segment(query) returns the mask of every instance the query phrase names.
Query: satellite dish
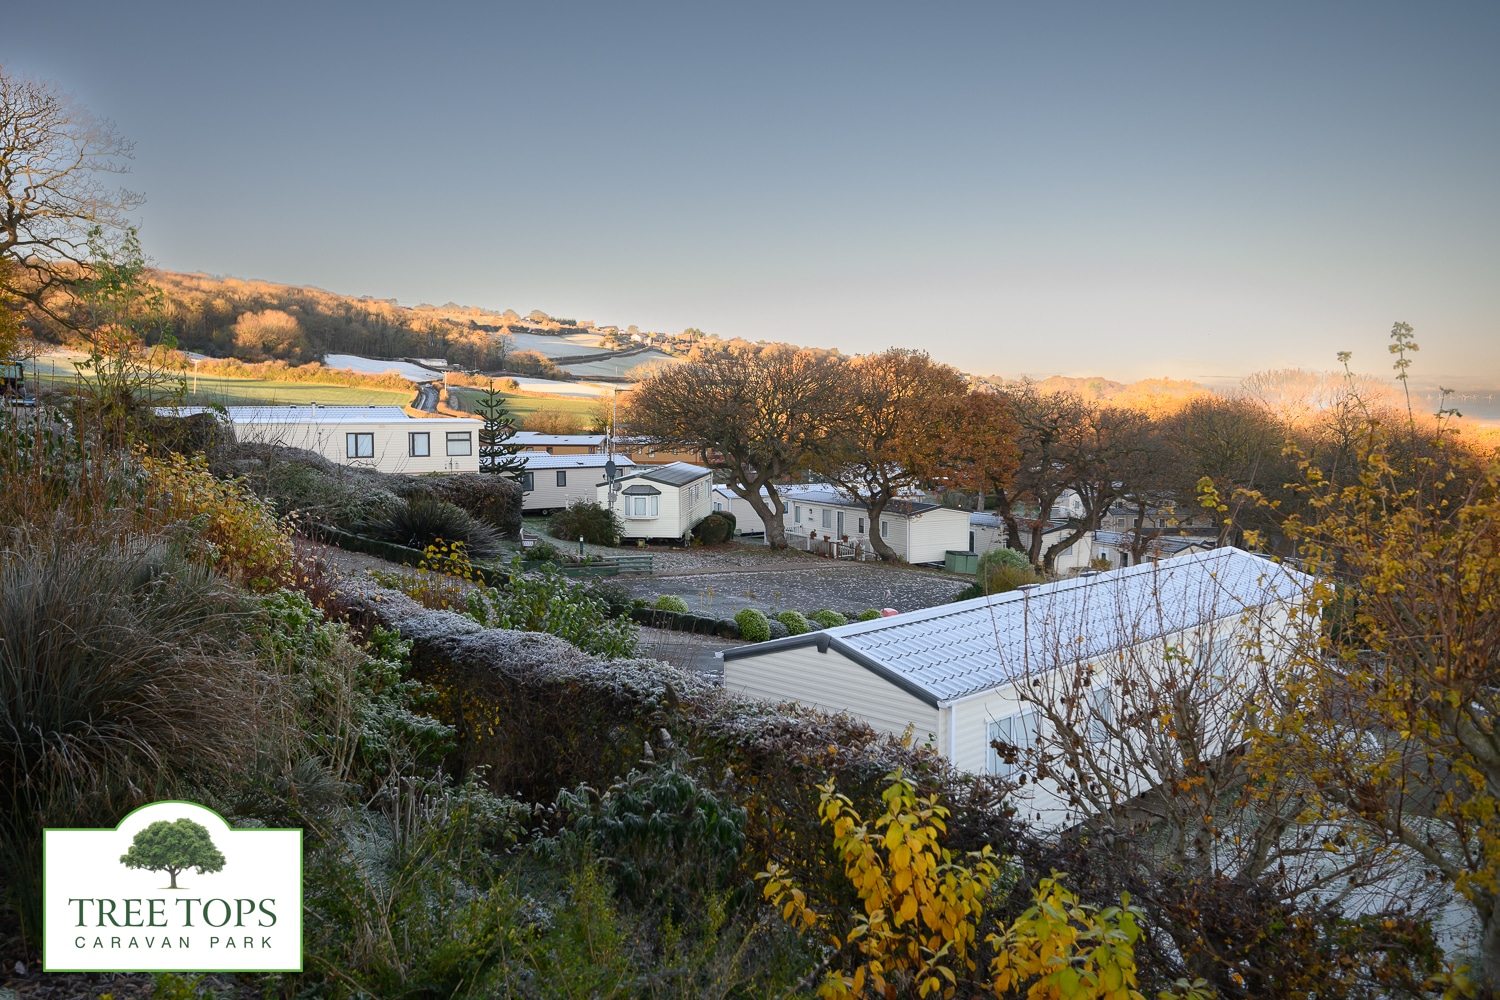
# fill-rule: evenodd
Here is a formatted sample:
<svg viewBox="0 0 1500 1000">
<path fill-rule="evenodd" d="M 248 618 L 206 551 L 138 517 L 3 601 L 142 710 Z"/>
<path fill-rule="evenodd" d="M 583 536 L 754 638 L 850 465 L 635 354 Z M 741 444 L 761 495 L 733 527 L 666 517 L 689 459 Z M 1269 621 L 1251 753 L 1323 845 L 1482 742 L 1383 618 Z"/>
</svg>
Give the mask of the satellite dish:
<svg viewBox="0 0 1500 1000">
<path fill-rule="evenodd" d="M 612 482 L 615 480 L 617 473 L 617 467 L 612 459 L 607 461 L 604 467 L 607 481 Z"/>
</svg>

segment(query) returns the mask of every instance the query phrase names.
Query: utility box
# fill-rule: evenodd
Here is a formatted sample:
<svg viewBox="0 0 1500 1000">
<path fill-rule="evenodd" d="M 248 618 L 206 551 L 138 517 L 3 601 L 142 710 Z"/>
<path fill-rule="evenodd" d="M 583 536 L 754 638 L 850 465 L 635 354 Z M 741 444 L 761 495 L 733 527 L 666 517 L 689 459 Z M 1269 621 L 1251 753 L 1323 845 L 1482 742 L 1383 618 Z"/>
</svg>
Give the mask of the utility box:
<svg viewBox="0 0 1500 1000">
<path fill-rule="evenodd" d="M 945 569 L 951 572 L 974 576 L 978 570 L 979 555 L 973 551 L 946 550 L 944 563 Z"/>
</svg>

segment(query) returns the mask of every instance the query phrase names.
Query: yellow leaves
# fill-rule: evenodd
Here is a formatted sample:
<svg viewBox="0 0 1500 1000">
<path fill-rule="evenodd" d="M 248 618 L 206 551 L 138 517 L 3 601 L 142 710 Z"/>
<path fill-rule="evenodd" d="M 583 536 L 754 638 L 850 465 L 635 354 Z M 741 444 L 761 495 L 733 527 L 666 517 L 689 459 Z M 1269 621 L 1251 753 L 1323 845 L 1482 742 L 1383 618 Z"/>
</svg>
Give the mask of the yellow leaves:
<svg viewBox="0 0 1500 1000">
<path fill-rule="evenodd" d="M 956 862 L 939 841 L 948 811 L 932 797 L 918 796 L 915 786 L 896 771 L 882 795 L 885 812 L 868 824 L 830 782 L 820 787 L 820 816 L 835 834 L 835 848 L 864 911 L 847 917 L 851 927 L 843 941 L 832 939 L 852 968 L 830 970 L 817 992 L 828 1000 L 885 995 L 893 982 L 910 981 L 920 997 L 954 997 L 961 978 L 973 984 L 983 903 L 1001 876 L 991 847 L 971 854 L 966 863 Z M 1030 982 L 1027 997 L 1036 1000 L 1139 1000 L 1132 944 L 1141 936 L 1128 902 L 1102 911 L 1082 905 L 1055 878 L 1044 880 L 1034 894 L 1035 905 L 1002 934 L 991 934 L 986 940 L 996 954 L 977 986 L 999 995 Z M 805 931 L 827 924 L 828 917 L 811 909 L 803 893 L 774 862 L 757 877 L 765 882 L 764 893 L 786 920 Z"/>
</svg>

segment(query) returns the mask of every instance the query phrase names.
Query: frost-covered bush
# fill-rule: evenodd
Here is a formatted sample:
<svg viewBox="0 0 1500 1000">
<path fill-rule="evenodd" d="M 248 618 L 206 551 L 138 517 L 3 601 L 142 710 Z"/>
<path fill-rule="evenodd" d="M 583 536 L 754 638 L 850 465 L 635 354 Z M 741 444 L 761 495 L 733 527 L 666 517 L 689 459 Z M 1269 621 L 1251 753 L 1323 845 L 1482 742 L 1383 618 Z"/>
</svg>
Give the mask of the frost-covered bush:
<svg viewBox="0 0 1500 1000">
<path fill-rule="evenodd" d="M 786 638 L 790 633 L 786 625 L 782 623 L 779 619 L 774 617 L 768 619 L 768 623 L 769 639 L 775 639 Z"/>
<path fill-rule="evenodd" d="M 680 597 L 673 595 L 661 595 L 655 601 L 653 607 L 657 610 L 681 613 L 688 613 L 689 609 L 685 601 Z"/>
</svg>

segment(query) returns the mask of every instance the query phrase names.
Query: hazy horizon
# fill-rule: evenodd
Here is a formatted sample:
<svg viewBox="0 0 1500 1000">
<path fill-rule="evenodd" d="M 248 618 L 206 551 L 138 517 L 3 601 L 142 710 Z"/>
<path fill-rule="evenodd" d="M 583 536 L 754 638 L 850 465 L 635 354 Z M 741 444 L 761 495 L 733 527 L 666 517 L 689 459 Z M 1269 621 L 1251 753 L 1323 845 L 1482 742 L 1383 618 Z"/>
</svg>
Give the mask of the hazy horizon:
<svg viewBox="0 0 1500 1000">
<path fill-rule="evenodd" d="M 1500 90 L 1500 8 L 1489 4 L 1208 7 L 1189 5 L 1034 7 L 567 7 L 365 6 L 352 10 L 265 4 L 250 15 L 232 8 L 85 5 L 8 10 L 0 58 L 10 70 L 55 81 L 138 144 L 131 185 L 148 195 L 140 216 L 146 249 L 164 269 L 241 275 L 413 303 L 451 301 L 666 330 L 698 327 L 719 334 L 860 351 L 910 345 L 974 373 L 1214 379 L 1275 367 L 1334 368 L 1336 351 L 1350 350 L 1360 371 L 1388 372 L 1387 334 L 1394 320 L 1412 323 L 1421 346 L 1413 376 L 1500 380 Z"/>
</svg>

